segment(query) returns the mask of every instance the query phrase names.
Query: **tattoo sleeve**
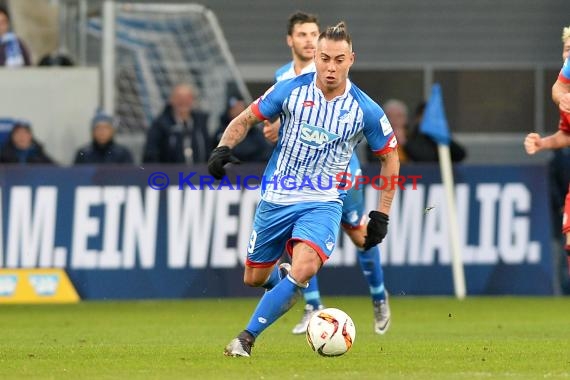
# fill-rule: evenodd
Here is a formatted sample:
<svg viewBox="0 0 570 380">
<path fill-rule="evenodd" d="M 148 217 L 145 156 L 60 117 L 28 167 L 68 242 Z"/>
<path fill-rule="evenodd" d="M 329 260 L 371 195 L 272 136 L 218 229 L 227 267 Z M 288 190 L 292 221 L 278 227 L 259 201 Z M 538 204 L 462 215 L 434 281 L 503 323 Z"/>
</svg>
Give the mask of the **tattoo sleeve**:
<svg viewBox="0 0 570 380">
<path fill-rule="evenodd" d="M 389 215 L 391 206 L 396 190 L 397 186 L 394 181 L 397 181 L 399 174 L 400 163 L 397 148 L 379 157 L 381 161 L 381 176 L 388 182 L 386 187 L 380 191 L 379 197 L 378 210 L 379 211 Z"/>
<path fill-rule="evenodd" d="M 252 126 L 261 121 L 253 112 L 250 105 L 235 118 L 231 121 L 225 130 L 218 146 L 228 146 L 229 148 L 233 148 L 243 140 Z"/>
</svg>

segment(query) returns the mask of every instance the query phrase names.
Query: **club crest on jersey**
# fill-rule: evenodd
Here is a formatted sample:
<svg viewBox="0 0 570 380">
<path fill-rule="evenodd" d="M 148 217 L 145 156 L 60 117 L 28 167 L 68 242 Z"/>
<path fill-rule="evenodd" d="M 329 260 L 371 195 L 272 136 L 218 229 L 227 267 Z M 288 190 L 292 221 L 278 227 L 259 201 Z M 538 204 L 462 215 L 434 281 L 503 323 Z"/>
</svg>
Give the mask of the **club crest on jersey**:
<svg viewBox="0 0 570 380">
<path fill-rule="evenodd" d="M 330 235 L 326 238 L 325 245 L 326 247 L 331 253 L 335 246 L 335 243 L 334 238 Z"/>
<path fill-rule="evenodd" d="M 348 110 L 341 109 L 339 112 L 338 122 L 339 121 L 341 122 L 344 121 L 348 118 L 349 114 L 350 114 Z"/>
<path fill-rule="evenodd" d="M 336 140 L 341 137 L 328 131 L 320 127 L 310 125 L 306 123 L 302 123 L 301 129 L 300 140 L 304 143 L 311 146 L 319 147 Z"/>
<path fill-rule="evenodd" d="M 358 216 L 358 212 L 355 210 L 353 210 L 348 213 L 347 218 L 349 221 L 350 222 L 354 224 L 358 222 L 359 218 Z"/>
</svg>

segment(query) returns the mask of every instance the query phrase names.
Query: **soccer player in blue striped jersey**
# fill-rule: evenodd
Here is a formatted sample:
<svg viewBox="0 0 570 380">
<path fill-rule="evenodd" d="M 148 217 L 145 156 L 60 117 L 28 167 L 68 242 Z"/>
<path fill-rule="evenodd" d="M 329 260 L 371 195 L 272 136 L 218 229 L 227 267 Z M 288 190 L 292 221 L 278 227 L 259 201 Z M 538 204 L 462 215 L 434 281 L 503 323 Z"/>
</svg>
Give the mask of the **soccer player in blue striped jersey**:
<svg viewBox="0 0 570 380">
<path fill-rule="evenodd" d="M 289 17 L 287 28 L 287 44 L 291 49 L 293 60 L 276 70 L 275 76 L 275 80 L 278 81 L 285 79 L 290 79 L 298 75 L 313 72 L 315 71 L 315 66 L 314 57 L 317 40 L 319 36 L 319 24 L 316 16 L 301 12 L 297 12 Z"/>
<path fill-rule="evenodd" d="M 280 138 L 263 175 L 270 181 L 262 190 L 261 200 L 256 210 L 245 263 L 244 283 L 251 286 L 264 286 L 271 282 L 276 284 L 262 296 L 245 329 L 225 347 L 224 354 L 230 356 L 250 356 L 256 338 L 292 306 L 299 291 L 305 288 L 335 248 L 342 215 L 342 203 L 347 191 L 326 184 L 327 179 L 335 179 L 339 173 L 346 172 L 356 146 L 364 137 L 374 153 L 380 158 L 381 166 L 380 174 L 388 178 L 399 175 L 399 163 L 396 140 L 388 120 L 380 106 L 347 78 L 355 57 L 352 48 L 352 40 L 346 29 L 345 23 L 341 22 L 320 34 L 315 55 L 316 72 L 305 74 L 289 80 L 280 81 L 229 123 L 217 147 L 212 151 L 208 164 L 209 172 L 217 179 L 225 177 L 225 164 L 235 161 L 231 149 L 244 139 L 251 127 L 261 121 L 280 116 L 281 121 Z M 367 250 L 380 243 L 387 234 L 390 208 L 396 190 L 389 186 L 379 192 L 377 209 L 370 212 L 364 246 Z M 291 269 L 284 279 L 276 281 L 273 270 L 280 257 L 284 246 L 292 258 Z M 313 184 L 326 182 L 324 186 L 302 186 L 308 181 Z M 280 186 L 285 179 L 294 186 Z"/>
<path fill-rule="evenodd" d="M 358 189 L 354 187 L 348 190 L 343 202 L 343 211 L 341 221 L 343 229 L 358 248 L 358 260 L 363 273 L 368 283 L 373 304 L 374 318 L 374 331 L 378 334 L 386 333 L 390 325 L 391 314 L 386 290 L 384 286 L 383 271 L 381 265 L 379 247 L 375 246 L 366 251 L 362 249 L 366 227 L 364 223 L 364 193 L 362 185 Z M 296 12 L 289 17 L 287 28 L 287 43 L 291 50 L 293 60 L 278 69 L 275 73 L 275 82 L 293 78 L 298 75 L 315 71 L 314 52 L 319 34 L 319 25 L 317 16 L 300 12 Z M 317 275 L 310 280 L 307 288 L 302 291 L 306 304 L 300 322 L 295 325 L 292 330 L 293 334 L 301 334 L 305 333 L 310 319 L 314 312 L 323 308 L 320 293 Z M 274 124 L 265 120 L 264 133 L 267 139 L 273 143 L 277 142 L 280 124 L 278 119 Z M 356 154 L 353 154 L 347 171 L 353 176 L 361 175 L 360 163 Z"/>
</svg>

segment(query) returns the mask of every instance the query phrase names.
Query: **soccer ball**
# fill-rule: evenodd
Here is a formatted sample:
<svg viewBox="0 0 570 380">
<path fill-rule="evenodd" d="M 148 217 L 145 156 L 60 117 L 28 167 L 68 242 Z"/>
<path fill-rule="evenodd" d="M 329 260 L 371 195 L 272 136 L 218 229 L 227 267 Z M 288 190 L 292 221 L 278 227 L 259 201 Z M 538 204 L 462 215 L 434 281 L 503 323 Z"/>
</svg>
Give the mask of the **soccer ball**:
<svg viewBox="0 0 570 380">
<path fill-rule="evenodd" d="M 306 333 L 307 340 L 310 347 L 321 356 L 340 356 L 347 352 L 352 346 L 354 342 L 356 334 L 355 326 L 351 318 L 342 310 L 334 308 L 327 308 L 314 313 L 309 322 Z"/>
</svg>

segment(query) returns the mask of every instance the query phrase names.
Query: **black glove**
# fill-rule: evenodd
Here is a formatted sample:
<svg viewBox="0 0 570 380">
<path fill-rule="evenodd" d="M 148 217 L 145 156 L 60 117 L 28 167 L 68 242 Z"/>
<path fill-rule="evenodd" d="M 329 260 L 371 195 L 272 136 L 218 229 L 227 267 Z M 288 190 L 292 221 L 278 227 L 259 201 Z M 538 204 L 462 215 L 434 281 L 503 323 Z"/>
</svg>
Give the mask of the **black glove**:
<svg viewBox="0 0 570 380">
<path fill-rule="evenodd" d="M 223 166 L 228 163 L 239 164 L 241 163 L 239 159 L 233 155 L 231 149 L 226 146 L 219 146 L 212 151 L 210 156 L 208 160 L 208 170 L 211 175 L 218 180 L 223 178 L 227 174 Z"/>
<path fill-rule="evenodd" d="M 364 249 L 365 251 L 373 247 L 382 242 L 387 233 L 389 219 L 388 215 L 381 212 L 375 211 L 371 211 L 369 214 L 370 221 L 368 222 L 367 229 L 367 235 L 365 236 Z"/>
</svg>

